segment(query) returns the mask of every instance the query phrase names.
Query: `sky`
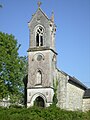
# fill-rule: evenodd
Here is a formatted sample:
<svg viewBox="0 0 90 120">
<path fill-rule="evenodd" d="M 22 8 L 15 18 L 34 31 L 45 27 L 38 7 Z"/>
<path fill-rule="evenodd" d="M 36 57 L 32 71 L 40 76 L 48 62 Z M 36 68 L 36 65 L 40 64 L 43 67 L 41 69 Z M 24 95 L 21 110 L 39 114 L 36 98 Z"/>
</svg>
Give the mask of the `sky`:
<svg viewBox="0 0 90 120">
<path fill-rule="evenodd" d="M 42 3 L 41 8 L 50 19 L 52 11 L 54 11 L 55 21 L 56 27 L 57 25 L 56 38 L 56 49 L 58 54 L 57 59 L 57 67 L 61 70 L 65 72 L 70 75 L 75 77 L 87 86 L 90 87 L 90 0 L 41 0 Z M 4 5 L 3 6 L 3 8 L 0 8 L 0 31 L 5 33 L 12 34 L 14 35 L 18 42 L 18 44 L 21 44 L 21 46 L 19 50 L 19 55 L 22 56 L 27 56 L 27 51 L 29 47 L 29 34 L 28 23 L 31 19 L 32 15 L 36 12 L 38 8 L 37 4 L 38 0 L 0 0 L 0 4 Z"/>
</svg>

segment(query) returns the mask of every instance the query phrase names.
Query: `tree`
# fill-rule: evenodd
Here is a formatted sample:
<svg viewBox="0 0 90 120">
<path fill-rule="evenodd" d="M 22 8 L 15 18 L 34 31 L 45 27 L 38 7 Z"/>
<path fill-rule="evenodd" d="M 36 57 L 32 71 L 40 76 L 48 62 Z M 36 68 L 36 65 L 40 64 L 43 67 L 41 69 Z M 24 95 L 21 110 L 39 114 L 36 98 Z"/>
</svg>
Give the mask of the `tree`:
<svg viewBox="0 0 90 120">
<path fill-rule="evenodd" d="M 0 3 L 0 8 L 2 8 L 3 7 Z"/>
<path fill-rule="evenodd" d="M 27 73 L 27 58 L 25 57 L 19 57 L 18 51 L 20 46 L 21 45 L 18 45 L 17 41 L 13 35 L 10 35 L 0 32 L 0 96 L 1 100 L 3 98 L 7 98 L 9 96 L 11 101 L 12 100 L 17 101 L 23 94 L 24 85 L 23 84 L 23 79 L 24 77 Z"/>
</svg>

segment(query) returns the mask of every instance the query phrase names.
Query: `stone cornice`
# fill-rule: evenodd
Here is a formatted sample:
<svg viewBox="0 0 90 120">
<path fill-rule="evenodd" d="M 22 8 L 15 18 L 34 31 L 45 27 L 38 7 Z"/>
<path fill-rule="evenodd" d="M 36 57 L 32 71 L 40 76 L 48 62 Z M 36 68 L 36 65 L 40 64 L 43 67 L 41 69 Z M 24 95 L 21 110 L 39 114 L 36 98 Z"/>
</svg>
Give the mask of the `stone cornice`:
<svg viewBox="0 0 90 120">
<path fill-rule="evenodd" d="M 46 89 L 45 88 L 47 89 L 48 88 L 55 89 L 53 87 L 27 87 L 27 89 L 38 89 L 36 88 L 40 89 L 44 89 L 42 88 Z"/>
<path fill-rule="evenodd" d="M 28 52 L 41 51 L 50 50 L 56 54 L 57 55 L 58 55 L 57 52 L 56 52 L 52 49 L 48 47 L 33 47 L 35 48 L 30 48 L 26 51 Z"/>
</svg>

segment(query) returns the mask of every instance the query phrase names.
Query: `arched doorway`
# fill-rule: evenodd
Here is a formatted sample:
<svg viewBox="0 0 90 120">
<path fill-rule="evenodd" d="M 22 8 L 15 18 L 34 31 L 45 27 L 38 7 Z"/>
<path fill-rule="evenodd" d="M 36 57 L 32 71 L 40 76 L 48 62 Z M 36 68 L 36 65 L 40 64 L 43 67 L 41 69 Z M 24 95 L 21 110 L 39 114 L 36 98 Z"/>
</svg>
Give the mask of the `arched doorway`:
<svg viewBox="0 0 90 120">
<path fill-rule="evenodd" d="M 45 107 L 45 105 L 44 101 L 42 97 L 39 96 L 35 99 L 34 104 L 36 106 L 41 107 Z"/>
</svg>

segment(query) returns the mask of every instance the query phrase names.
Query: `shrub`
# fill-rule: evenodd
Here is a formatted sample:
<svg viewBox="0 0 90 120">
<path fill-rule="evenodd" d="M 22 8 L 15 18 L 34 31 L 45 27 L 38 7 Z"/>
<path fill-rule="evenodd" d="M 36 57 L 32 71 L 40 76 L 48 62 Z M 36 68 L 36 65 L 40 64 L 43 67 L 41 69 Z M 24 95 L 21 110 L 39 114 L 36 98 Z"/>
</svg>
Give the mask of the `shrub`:
<svg viewBox="0 0 90 120">
<path fill-rule="evenodd" d="M 1 108 L 0 106 L 0 120 L 90 120 L 90 111 L 89 111 L 85 113 L 78 111 L 73 111 L 75 112 L 63 110 L 59 109 L 61 108 L 56 107 L 53 105 L 49 106 L 51 107 L 45 108 L 32 107 L 30 108 L 17 108 L 13 107 L 9 108 Z"/>
<path fill-rule="evenodd" d="M 22 108 L 24 106 L 16 105 L 10 105 L 9 108 Z"/>
</svg>

